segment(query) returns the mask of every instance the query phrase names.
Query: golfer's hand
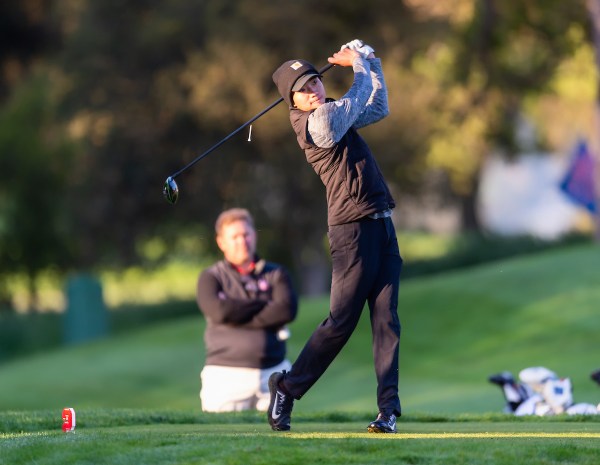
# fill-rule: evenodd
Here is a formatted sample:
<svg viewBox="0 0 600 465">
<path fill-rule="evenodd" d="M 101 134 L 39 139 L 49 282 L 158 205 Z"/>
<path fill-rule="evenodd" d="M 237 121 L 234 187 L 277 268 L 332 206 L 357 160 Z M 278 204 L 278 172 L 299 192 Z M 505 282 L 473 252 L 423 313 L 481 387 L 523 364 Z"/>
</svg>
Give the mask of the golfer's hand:
<svg viewBox="0 0 600 465">
<path fill-rule="evenodd" d="M 358 48 L 356 51 L 357 51 L 365 58 L 373 58 L 375 57 L 374 53 L 374 49 L 370 46 L 366 44 L 362 45 L 364 46 Z"/>
<path fill-rule="evenodd" d="M 340 50 L 343 50 L 347 48 L 357 51 L 363 58 L 374 58 L 374 49 L 370 46 L 366 44 L 360 39 L 355 39 L 343 45 L 342 45 Z"/>
<path fill-rule="evenodd" d="M 364 43 L 359 39 L 355 39 L 341 46 L 340 50 L 345 50 L 343 49 L 349 48 L 353 50 L 356 50 L 364 45 Z"/>
<path fill-rule="evenodd" d="M 349 48 L 345 48 L 335 53 L 330 57 L 328 58 L 328 62 L 339 66 L 345 67 L 352 66 L 353 61 L 357 58 L 361 57 L 361 54 L 358 52 Z"/>
</svg>

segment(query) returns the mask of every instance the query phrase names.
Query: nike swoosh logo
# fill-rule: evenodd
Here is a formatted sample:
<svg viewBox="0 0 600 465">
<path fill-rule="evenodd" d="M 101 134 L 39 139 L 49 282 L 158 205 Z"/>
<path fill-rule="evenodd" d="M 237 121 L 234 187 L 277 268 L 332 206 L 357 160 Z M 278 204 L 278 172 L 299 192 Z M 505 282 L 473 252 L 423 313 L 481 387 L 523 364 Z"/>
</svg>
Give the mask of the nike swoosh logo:
<svg viewBox="0 0 600 465">
<path fill-rule="evenodd" d="M 276 420 L 280 417 L 280 413 L 276 413 L 276 408 L 278 404 L 279 393 L 277 391 L 276 394 L 275 399 L 273 405 L 273 409 L 271 413 L 271 417 L 275 420 Z"/>
</svg>

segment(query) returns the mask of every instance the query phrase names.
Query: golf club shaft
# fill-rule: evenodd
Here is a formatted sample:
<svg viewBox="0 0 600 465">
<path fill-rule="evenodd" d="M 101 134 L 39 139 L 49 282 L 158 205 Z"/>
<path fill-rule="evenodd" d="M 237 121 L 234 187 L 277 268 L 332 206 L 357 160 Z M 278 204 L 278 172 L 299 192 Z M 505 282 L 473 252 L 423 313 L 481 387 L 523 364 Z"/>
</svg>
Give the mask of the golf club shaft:
<svg viewBox="0 0 600 465">
<path fill-rule="evenodd" d="M 178 171 L 170 176 L 170 178 L 174 179 L 182 173 L 190 168 L 199 161 L 223 144 L 232 137 L 248 126 L 283 101 L 282 96 L 279 99 L 271 104 L 253 117 L 235 130 L 223 139 L 198 156 L 193 160 Z M 334 66 L 333 64 L 329 63 L 319 70 L 320 75 L 324 73 Z"/>
</svg>

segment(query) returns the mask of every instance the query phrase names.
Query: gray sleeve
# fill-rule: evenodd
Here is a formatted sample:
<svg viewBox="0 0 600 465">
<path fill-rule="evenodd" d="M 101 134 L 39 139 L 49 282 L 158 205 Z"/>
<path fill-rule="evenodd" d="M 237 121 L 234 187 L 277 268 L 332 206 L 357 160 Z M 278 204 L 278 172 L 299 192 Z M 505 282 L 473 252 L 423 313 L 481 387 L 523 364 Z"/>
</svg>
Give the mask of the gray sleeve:
<svg viewBox="0 0 600 465">
<path fill-rule="evenodd" d="M 322 105 L 313 112 L 308 119 L 308 131 L 313 143 L 319 147 L 333 147 L 352 126 L 358 129 L 381 120 L 389 114 L 387 91 L 379 58 L 365 59 L 355 59 L 351 66 L 354 72 L 354 82 L 348 91 L 341 99 Z"/>
<path fill-rule="evenodd" d="M 373 90 L 368 102 L 364 110 L 355 121 L 354 126 L 357 129 L 374 123 L 386 117 L 389 113 L 387 90 L 380 61 L 379 59 L 370 59 L 371 68 L 370 72 L 373 85 Z"/>
<path fill-rule="evenodd" d="M 343 97 L 333 102 L 327 102 L 314 111 L 308 118 L 308 133 L 315 145 L 326 148 L 334 146 L 355 123 L 371 99 L 373 91 L 373 83 L 370 71 L 370 60 L 360 58 L 353 61 L 354 81 L 351 87 Z"/>
</svg>

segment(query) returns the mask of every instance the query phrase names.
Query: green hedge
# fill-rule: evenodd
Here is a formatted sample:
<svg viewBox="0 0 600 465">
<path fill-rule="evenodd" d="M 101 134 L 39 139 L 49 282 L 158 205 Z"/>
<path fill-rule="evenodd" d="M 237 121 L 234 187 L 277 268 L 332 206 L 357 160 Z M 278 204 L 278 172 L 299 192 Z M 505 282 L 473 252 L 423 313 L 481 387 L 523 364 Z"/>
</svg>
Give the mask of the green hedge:
<svg viewBox="0 0 600 465">
<path fill-rule="evenodd" d="M 17 314 L 3 311 L 0 315 L 0 364 L 16 357 L 23 356 L 62 345 L 64 338 L 64 327 L 63 314 L 55 313 L 39 313 Z M 152 305 L 126 305 L 109 311 L 109 326 L 111 334 L 115 334 L 138 328 L 146 325 L 166 320 L 190 315 L 199 312 L 195 301 L 178 301 Z"/>
<path fill-rule="evenodd" d="M 589 236 L 573 235 L 554 242 L 543 241 L 530 237 L 514 237 L 510 238 L 477 234 L 469 234 L 458 239 L 449 253 L 440 258 L 422 260 L 406 261 L 401 279 L 406 279 L 463 268 L 510 257 L 579 244 L 593 241 Z M 63 343 L 63 319 L 61 314 L 48 313 L 15 314 L 8 311 L 0 312 L 0 363 L 18 357 L 59 346 Z M 110 311 L 109 326 L 112 334 L 121 332 L 173 318 L 194 314 L 199 311 L 195 301 L 177 301 L 153 305 L 125 305 Z"/>
<path fill-rule="evenodd" d="M 588 235 L 574 234 L 567 236 L 555 241 L 545 241 L 530 236 L 508 237 L 474 233 L 464 235 L 459 238 L 449 252 L 442 257 L 422 260 L 405 261 L 402 277 L 404 279 L 444 272 L 456 269 L 461 269 L 511 257 L 592 242 L 592 238 Z"/>
</svg>

